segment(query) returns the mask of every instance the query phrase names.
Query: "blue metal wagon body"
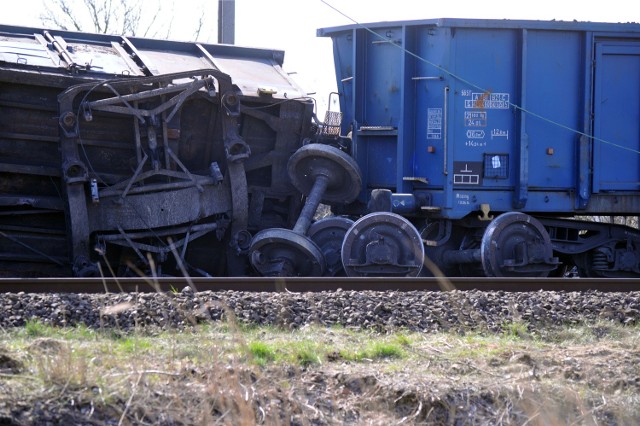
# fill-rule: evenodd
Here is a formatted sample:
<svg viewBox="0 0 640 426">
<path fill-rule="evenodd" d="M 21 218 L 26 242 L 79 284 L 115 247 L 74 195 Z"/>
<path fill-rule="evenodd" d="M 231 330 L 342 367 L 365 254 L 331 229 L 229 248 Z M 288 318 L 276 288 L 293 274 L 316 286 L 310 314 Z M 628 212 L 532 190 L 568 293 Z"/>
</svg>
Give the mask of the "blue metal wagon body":
<svg viewBox="0 0 640 426">
<path fill-rule="evenodd" d="M 345 26 L 318 30 L 318 35 L 332 37 L 344 134 L 351 132 L 354 155 L 363 172 L 363 186 L 360 201 L 367 202 L 373 188 L 390 189 L 393 211 L 407 215 L 423 213 L 439 218 L 458 219 L 485 208 L 495 212 L 519 211 L 528 213 L 624 215 L 640 213 L 640 24 L 449 19 L 438 19 Z"/>
</svg>

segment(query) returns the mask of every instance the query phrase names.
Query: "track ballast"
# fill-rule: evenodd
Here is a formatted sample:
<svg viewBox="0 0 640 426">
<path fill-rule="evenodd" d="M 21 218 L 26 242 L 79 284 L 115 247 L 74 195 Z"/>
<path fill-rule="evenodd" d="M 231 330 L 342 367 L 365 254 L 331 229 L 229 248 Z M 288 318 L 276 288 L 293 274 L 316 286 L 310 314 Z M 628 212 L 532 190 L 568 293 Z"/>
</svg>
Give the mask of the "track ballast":
<svg viewBox="0 0 640 426">
<path fill-rule="evenodd" d="M 313 326 L 365 328 L 380 331 L 403 329 L 428 332 L 453 329 L 463 331 L 497 332 L 510 324 L 520 324 L 532 331 L 555 325 L 599 324 L 609 321 L 632 326 L 640 320 L 640 283 L 636 280 L 562 279 L 506 279 L 470 278 L 441 281 L 434 279 L 358 279 L 348 278 L 320 279 L 290 278 L 286 279 L 248 278 L 237 279 L 167 278 L 153 280 L 137 279 L 47 279 L 0 279 L 3 290 L 0 294 L 0 328 L 20 327 L 34 321 L 57 326 L 87 326 L 91 328 L 127 331 L 140 328 L 159 329 L 179 329 L 219 321 L 290 328 Z"/>
</svg>

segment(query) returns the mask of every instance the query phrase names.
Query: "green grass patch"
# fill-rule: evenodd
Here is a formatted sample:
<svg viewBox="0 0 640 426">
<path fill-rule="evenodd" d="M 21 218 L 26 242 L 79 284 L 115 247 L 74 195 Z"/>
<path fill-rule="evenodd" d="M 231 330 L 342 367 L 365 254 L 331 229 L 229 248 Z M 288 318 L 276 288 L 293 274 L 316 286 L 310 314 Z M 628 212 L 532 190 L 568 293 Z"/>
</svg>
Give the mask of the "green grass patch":
<svg viewBox="0 0 640 426">
<path fill-rule="evenodd" d="M 367 351 L 373 359 L 401 358 L 402 358 L 404 354 L 402 348 L 396 344 L 392 343 L 379 342 L 375 342 L 369 347 Z"/>
<path fill-rule="evenodd" d="M 117 344 L 118 349 L 126 353 L 139 353 L 149 351 L 153 346 L 151 342 L 145 339 L 138 337 L 135 336 L 131 337 L 127 337 L 121 340 Z"/>
<path fill-rule="evenodd" d="M 294 352 L 295 358 L 298 364 L 302 366 L 307 367 L 313 365 L 321 364 L 321 360 L 319 355 L 318 348 L 313 343 L 305 342 L 298 347 Z"/>
<path fill-rule="evenodd" d="M 56 330 L 53 326 L 45 324 L 39 320 L 35 320 L 29 319 L 26 323 L 23 329 L 24 334 L 29 337 L 49 337 L 56 334 Z"/>
<path fill-rule="evenodd" d="M 276 361 L 277 355 L 275 348 L 263 342 L 250 342 L 248 346 L 248 350 L 252 357 L 255 362 L 259 365 L 264 365 L 271 362 Z"/>
<path fill-rule="evenodd" d="M 394 342 L 404 347 L 406 347 L 410 346 L 412 342 L 411 338 L 404 334 L 401 333 L 394 336 Z"/>
<path fill-rule="evenodd" d="M 321 364 L 329 350 L 327 346 L 310 341 L 304 340 L 299 341 L 293 340 L 286 341 L 281 338 L 277 338 L 273 343 L 268 343 L 261 341 L 252 341 L 248 343 L 247 349 L 251 357 L 256 364 L 262 366 L 272 363 L 281 363 L 306 367 L 308 366 Z"/>
<path fill-rule="evenodd" d="M 340 357 L 348 361 L 360 362 L 367 361 L 377 361 L 387 359 L 403 359 L 406 355 L 405 350 L 396 343 L 392 343 L 381 341 L 379 342 L 371 342 L 359 348 L 351 349 L 343 349 L 338 352 Z"/>
<path fill-rule="evenodd" d="M 531 337 L 529 331 L 528 326 L 525 322 L 519 321 L 513 321 L 509 322 L 505 322 L 502 327 L 503 333 L 505 336 L 518 339 L 530 339 Z"/>
</svg>

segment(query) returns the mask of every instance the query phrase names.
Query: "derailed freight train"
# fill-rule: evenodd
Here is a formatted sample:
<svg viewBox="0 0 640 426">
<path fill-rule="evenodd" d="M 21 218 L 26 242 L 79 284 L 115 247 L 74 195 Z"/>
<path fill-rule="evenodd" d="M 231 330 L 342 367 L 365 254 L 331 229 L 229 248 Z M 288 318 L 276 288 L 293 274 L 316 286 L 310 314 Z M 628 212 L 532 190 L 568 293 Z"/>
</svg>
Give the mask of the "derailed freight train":
<svg viewBox="0 0 640 426">
<path fill-rule="evenodd" d="M 640 24 L 441 19 L 367 24 L 320 29 L 317 34 L 333 40 L 340 113 L 329 111 L 322 123 L 315 117 L 313 101 L 282 71 L 283 51 L 175 42 L 5 26 L 0 31 L 0 276 L 184 275 L 347 276 L 550 276 L 572 269 L 582 276 L 640 277 L 640 232 L 632 227 L 577 220 L 576 216 L 638 216 L 640 203 Z M 320 220 L 313 219 L 320 202 L 331 206 L 334 215 Z"/>
<path fill-rule="evenodd" d="M 283 51 L 155 40 L 8 26 L 0 26 L 0 276 L 100 276 L 155 275 L 238 276 L 255 274 L 248 258 L 252 235 L 264 229 L 291 228 L 298 219 L 303 197 L 290 181 L 287 170 L 288 159 L 306 142 L 321 139 L 322 127 L 314 122 L 314 104 L 282 69 Z"/>
</svg>

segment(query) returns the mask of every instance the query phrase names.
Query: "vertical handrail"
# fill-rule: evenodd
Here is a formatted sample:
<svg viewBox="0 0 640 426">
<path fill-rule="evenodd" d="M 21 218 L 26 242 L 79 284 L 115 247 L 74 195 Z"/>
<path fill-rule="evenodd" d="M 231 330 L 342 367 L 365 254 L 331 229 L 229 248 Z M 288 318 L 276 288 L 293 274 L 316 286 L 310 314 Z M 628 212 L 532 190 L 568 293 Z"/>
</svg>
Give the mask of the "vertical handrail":
<svg viewBox="0 0 640 426">
<path fill-rule="evenodd" d="M 443 159 L 444 157 L 443 173 L 445 176 L 448 175 L 448 95 L 450 90 L 449 86 L 444 86 L 444 102 L 443 125 Z"/>
</svg>

